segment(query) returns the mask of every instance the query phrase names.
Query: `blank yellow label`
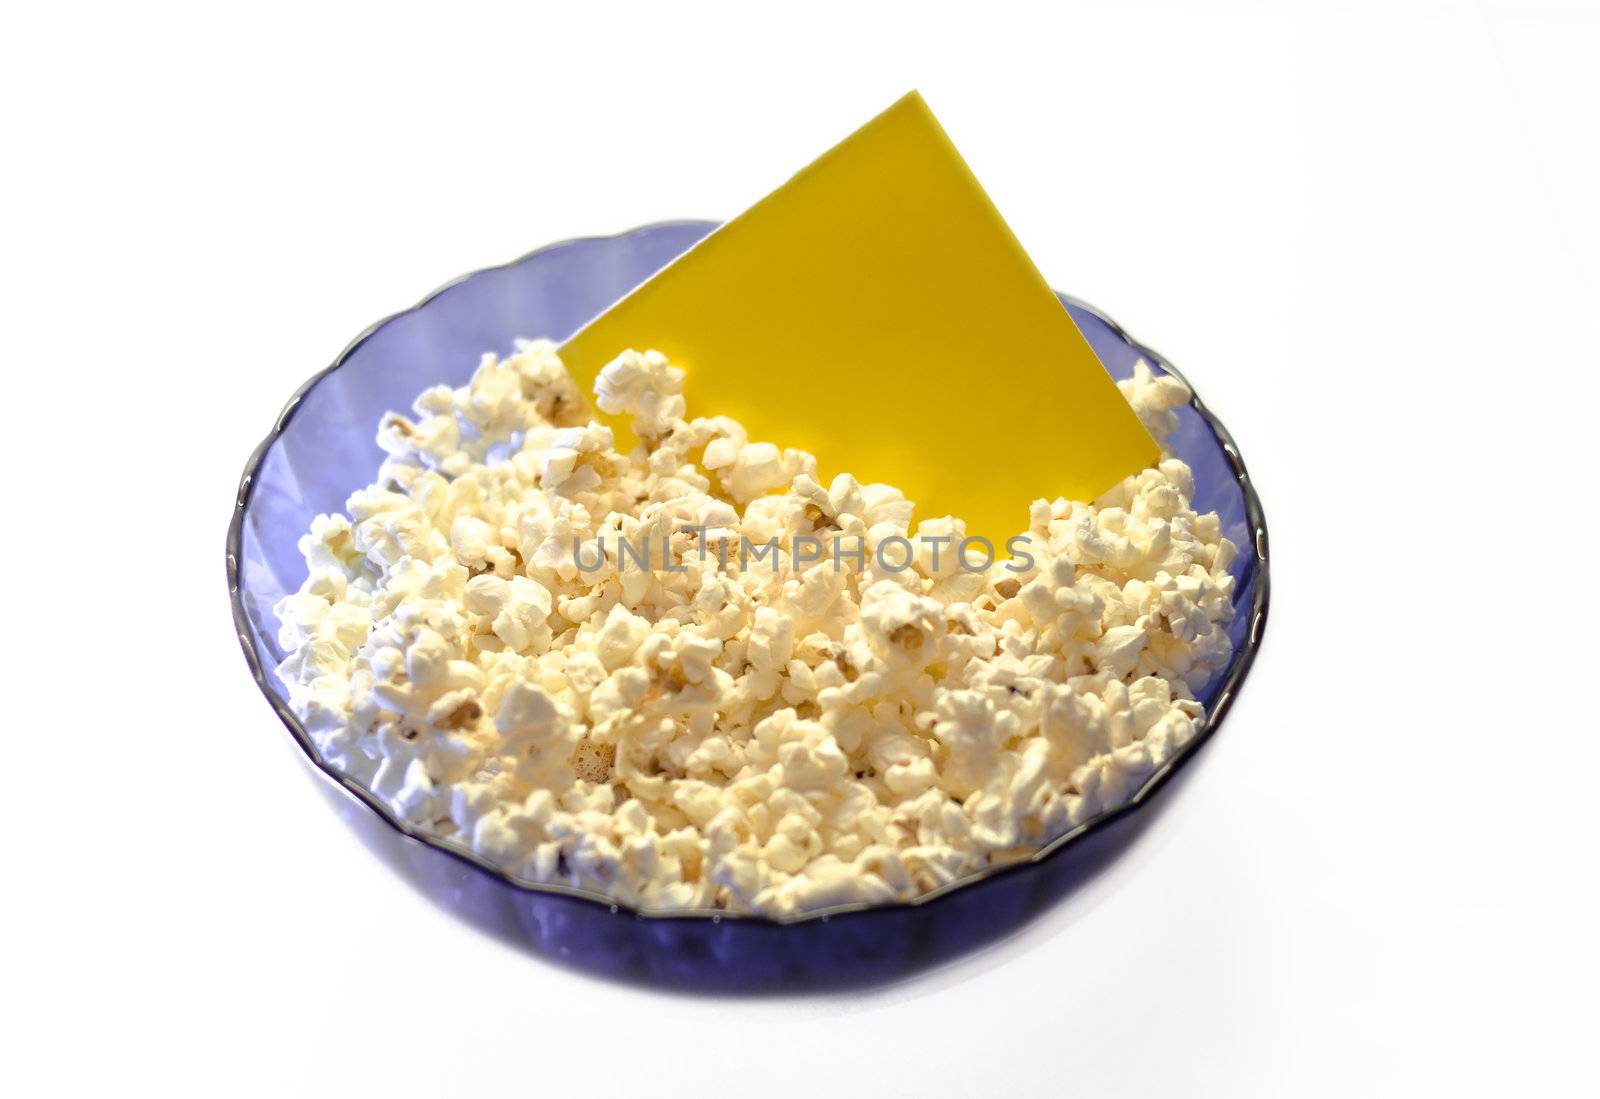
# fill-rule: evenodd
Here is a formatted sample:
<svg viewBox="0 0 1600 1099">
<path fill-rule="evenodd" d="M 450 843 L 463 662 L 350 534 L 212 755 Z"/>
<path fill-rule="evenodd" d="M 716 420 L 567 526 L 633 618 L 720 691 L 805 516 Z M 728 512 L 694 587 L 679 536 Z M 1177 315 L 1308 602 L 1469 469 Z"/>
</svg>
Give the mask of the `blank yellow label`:
<svg viewBox="0 0 1600 1099">
<path fill-rule="evenodd" d="M 589 387 L 600 369 L 627 348 L 660 350 L 685 371 L 689 415 L 727 415 L 742 421 L 753 439 L 808 450 L 817 457 L 823 485 L 837 472 L 898 486 L 915 502 L 917 519 L 952 515 L 997 544 L 1027 528 L 1030 501 L 1062 495 L 1087 501 L 1157 459 L 1159 451 L 918 94 L 913 91 L 745 212 L 708 236 L 572 337 L 561 351 L 578 384 Z M 631 446 L 631 436 L 619 429 L 619 446 Z"/>
</svg>

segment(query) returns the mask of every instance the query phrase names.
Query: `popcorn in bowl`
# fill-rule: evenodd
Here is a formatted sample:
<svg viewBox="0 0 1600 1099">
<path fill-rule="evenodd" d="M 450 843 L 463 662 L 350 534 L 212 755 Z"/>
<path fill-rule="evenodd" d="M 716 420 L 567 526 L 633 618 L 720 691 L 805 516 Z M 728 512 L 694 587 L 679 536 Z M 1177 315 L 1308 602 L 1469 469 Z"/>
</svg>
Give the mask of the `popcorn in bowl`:
<svg viewBox="0 0 1600 1099">
<path fill-rule="evenodd" d="M 630 418 L 639 445 L 623 455 L 565 372 L 553 343 L 534 340 L 504 359 L 487 355 L 468 386 L 423 392 L 411 418 L 390 414 L 378 428 L 387 457 L 373 484 L 349 497 L 346 515 L 320 515 L 301 542 L 310 575 L 278 608 L 290 701 L 324 760 L 368 788 L 413 829 L 467 848 L 519 881 L 575 886 L 647 911 L 716 909 L 781 917 L 840 905 L 908 900 L 990 866 L 1022 860 L 1070 828 L 1125 803 L 1204 723 L 1196 694 L 1229 663 L 1233 549 L 1214 516 L 1194 513 L 1190 469 L 1172 457 L 1127 479 L 1093 503 L 1034 501 L 1025 530 L 1000 548 L 968 536 L 959 518 L 926 519 L 911 528 L 912 506 L 896 489 L 841 475 L 822 485 L 813 455 L 755 440 L 725 416 L 684 420 L 683 375 L 659 354 L 627 352 L 603 371 L 594 388 L 601 411 Z M 1121 388 L 1152 434 L 1167 435 L 1187 387 L 1140 364 Z"/>
</svg>

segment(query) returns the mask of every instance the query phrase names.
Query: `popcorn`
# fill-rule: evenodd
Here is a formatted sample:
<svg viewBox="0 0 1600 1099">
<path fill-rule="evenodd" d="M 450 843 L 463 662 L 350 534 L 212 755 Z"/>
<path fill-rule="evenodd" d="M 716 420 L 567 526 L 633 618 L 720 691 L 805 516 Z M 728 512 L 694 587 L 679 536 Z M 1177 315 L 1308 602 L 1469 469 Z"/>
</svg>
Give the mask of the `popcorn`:
<svg viewBox="0 0 1600 1099">
<path fill-rule="evenodd" d="M 318 516 L 300 543 L 309 576 L 277 609 L 291 703 L 324 758 L 367 786 L 410 826 L 471 850 L 520 879 L 582 887 L 646 909 L 714 908 L 779 916 L 838 905 L 906 900 L 988 867 L 1021 859 L 1066 830 L 1124 802 L 1205 723 L 1197 692 L 1228 664 L 1234 551 L 1215 516 L 1194 513 L 1190 469 L 1170 456 L 1090 502 L 1035 500 L 1007 560 L 968 545 L 959 518 L 931 517 L 911 529 L 913 506 L 897 489 L 842 474 L 823 486 L 812 455 L 752 439 L 736 420 L 686 417 L 682 373 L 657 352 L 625 352 L 596 381 L 598 408 L 630 419 L 637 446 L 621 454 L 611 429 L 593 420 L 549 341 L 529 341 L 506 359 L 486 355 L 466 387 L 435 386 L 378 426 L 385 459 L 374 484 L 351 495 L 344 515 Z M 1175 429 L 1186 387 L 1141 363 L 1121 389 L 1158 437 Z"/>
<path fill-rule="evenodd" d="M 627 415 L 633 418 L 636 432 L 641 438 L 652 439 L 665 434 L 686 412 L 682 395 L 683 371 L 670 366 L 666 357 L 653 350 L 642 354 L 629 350 L 602 370 L 596 384 L 596 403 L 601 411 L 615 415 Z"/>
<path fill-rule="evenodd" d="M 1135 364 L 1132 377 L 1118 382 L 1118 386 L 1148 431 L 1158 439 L 1165 439 L 1178 428 L 1178 419 L 1174 409 L 1188 403 L 1191 394 L 1182 380 L 1171 375 L 1155 375 L 1144 360 L 1140 359 Z"/>
</svg>

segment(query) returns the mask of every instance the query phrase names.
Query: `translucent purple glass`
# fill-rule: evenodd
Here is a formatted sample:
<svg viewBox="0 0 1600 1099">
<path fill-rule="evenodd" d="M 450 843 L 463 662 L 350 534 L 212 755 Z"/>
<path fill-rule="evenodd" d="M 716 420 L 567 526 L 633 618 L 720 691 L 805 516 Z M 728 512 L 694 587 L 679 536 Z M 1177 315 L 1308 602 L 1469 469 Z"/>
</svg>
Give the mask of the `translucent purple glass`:
<svg viewBox="0 0 1600 1099">
<path fill-rule="evenodd" d="M 375 325 L 293 397 L 246 466 L 228 535 L 228 576 L 238 634 L 255 679 L 313 768 L 340 814 L 371 847 L 427 895 L 481 929 L 559 961 L 613 977 L 687 989 L 749 991 L 858 986 L 888 980 L 961 954 L 1009 932 L 1086 880 L 1146 825 L 1161 803 L 1150 796 L 1181 770 L 1218 726 L 1253 659 L 1267 611 L 1266 531 L 1259 503 L 1231 438 L 1197 399 L 1179 412 L 1181 428 L 1169 444 L 1195 471 L 1197 510 L 1218 512 L 1225 533 L 1241 550 L 1232 570 L 1237 582 L 1233 661 L 1201 695 L 1210 716 L 1202 733 L 1148 781 L 1130 805 L 1074 829 L 1026 863 L 985 872 L 917 902 L 817 914 L 789 923 L 739 916 L 638 914 L 581 891 L 516 883 L 454 844 L 412 835 L 371 795 L 322 763 L 287 704 L 287 692 L 272 670 L 282 660 L 273 605 L 301 584 L 307 571 L 295 544 L 317 513 L 341 511 L 350 492 L 369 483 L 383 457 L 374 440 L 377 421 L 388 410 L 404 409 L 428 385 L 466 383 L 485 350 L 508 352 L 516 336 L 561 339 L 709 232 L 714 222 L 676 222 L 648 226 L 618 236 L 567 241 L 453 282 L 416 306 Z M 1086 304 L 1063 295 L 1063 302 L 1113 377 L 1126 378 L 1141 355 L 1159 371 L 1173 368 Z"/>
</svg>

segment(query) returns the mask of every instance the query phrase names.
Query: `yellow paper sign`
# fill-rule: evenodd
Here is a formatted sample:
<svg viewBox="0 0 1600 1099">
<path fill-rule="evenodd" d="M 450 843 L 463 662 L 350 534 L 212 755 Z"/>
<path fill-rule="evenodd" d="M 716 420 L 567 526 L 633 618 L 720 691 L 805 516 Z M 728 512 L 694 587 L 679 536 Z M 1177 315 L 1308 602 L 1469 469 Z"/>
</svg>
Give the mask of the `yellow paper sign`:
<svg viewBox="0 0 1600 1099">
<path fill-rule="evenodd" d="M 685 370 L 689 415 L 727 415 L 742 421 L 753 439 L 807 450 L 816 455 L 823 484 L 839 472 L 900 487 L 915 504 L 918 519 L 952 514 L 995 544 L 1027 528 L 1029 503 L 1039 497 L 1093 498 L 1159 457 L 1157 448 L 916 91 L 912 92 L 731 222 L 721 227 L 572 337 L 561 352 L 579 385 L 590 386 L 601 368 L 627 348 L 660 350 Z"/>
</svg>

